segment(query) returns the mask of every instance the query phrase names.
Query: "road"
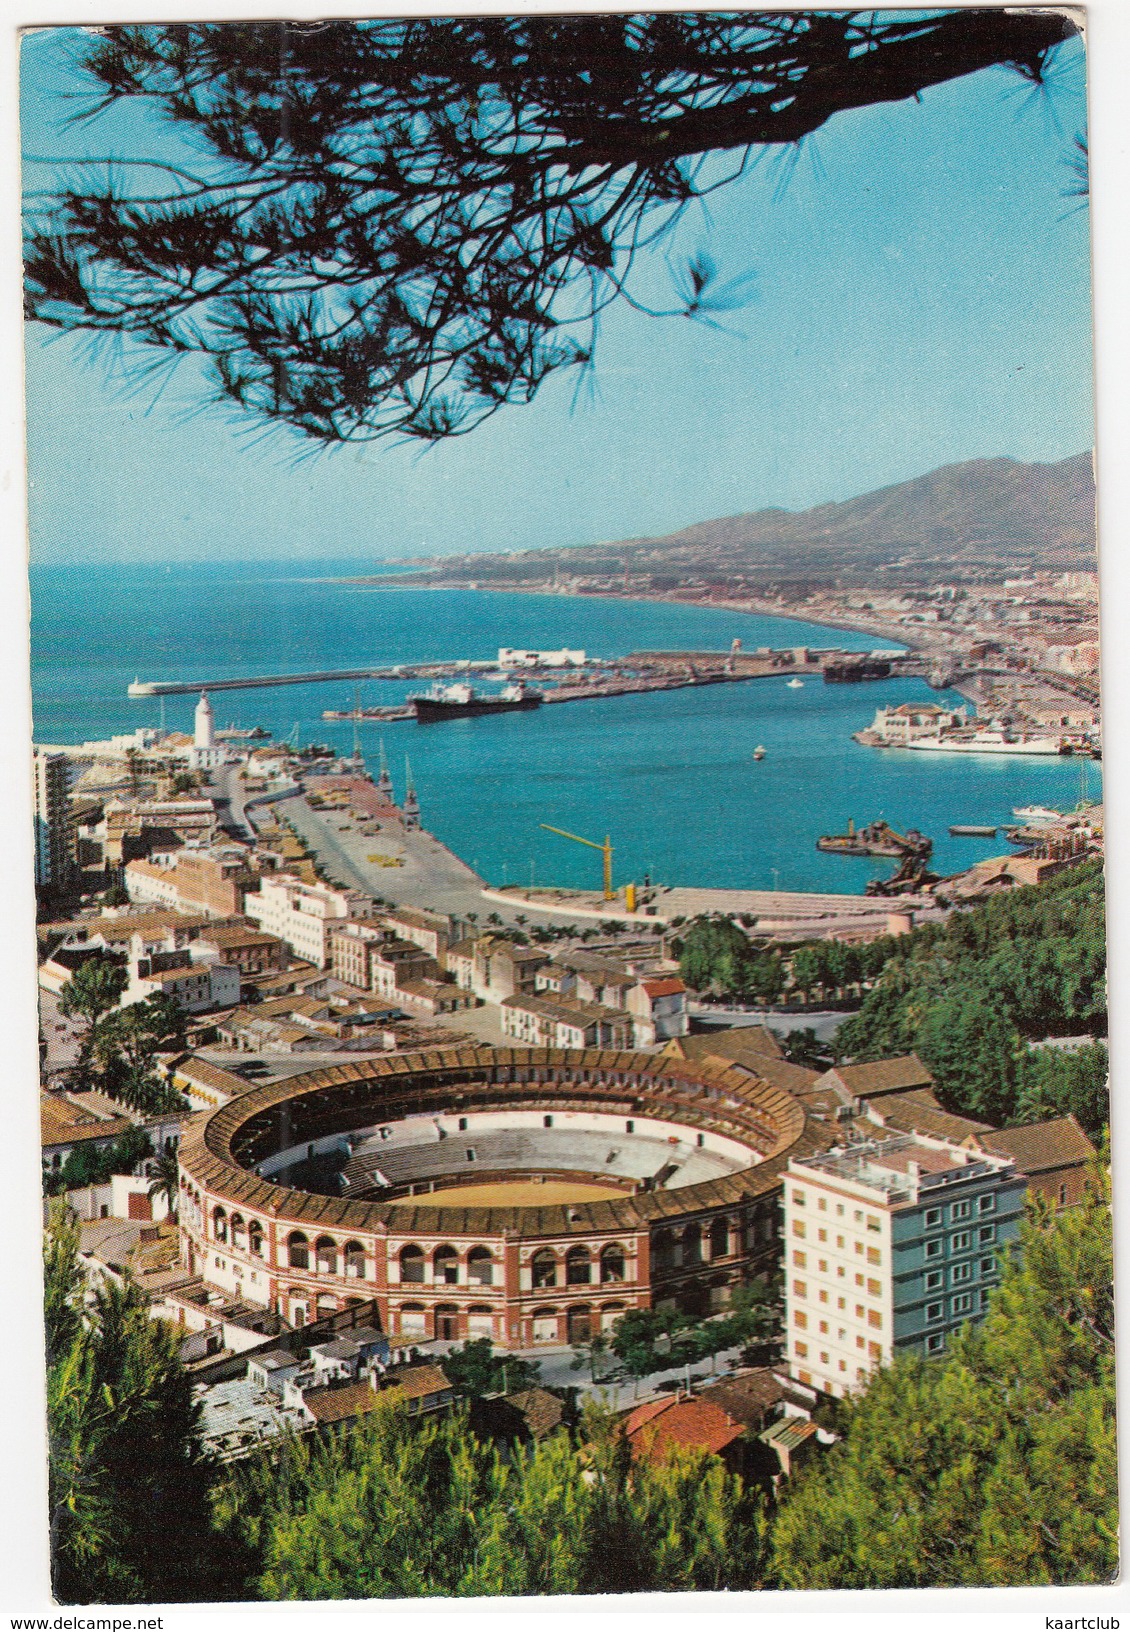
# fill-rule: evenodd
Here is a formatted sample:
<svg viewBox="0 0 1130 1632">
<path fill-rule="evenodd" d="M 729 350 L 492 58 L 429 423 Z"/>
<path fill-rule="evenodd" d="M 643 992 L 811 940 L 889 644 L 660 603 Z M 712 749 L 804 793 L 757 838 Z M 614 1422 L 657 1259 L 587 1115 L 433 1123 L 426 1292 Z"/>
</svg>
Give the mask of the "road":
<svg viewBox="0 0 1130 1632">
<path fill-rule="evenodd" d="M 719 1005 L 692 1002 L 687 1007 L 692 1019 L 706 1026 L 717 1025 L 719 1029 L 735 1026 L 763 1025 L 780 1037 L 786 1037 L 793 1031 L 811 1028 L 820 1041 L 830 1041 L 844 1022 L 850 1017 L 850 1011 L 807 1011 L 799 1009 L 786 1013 L 771 1009 L 741 1008 L 730 1008 Z"/>
</svg>

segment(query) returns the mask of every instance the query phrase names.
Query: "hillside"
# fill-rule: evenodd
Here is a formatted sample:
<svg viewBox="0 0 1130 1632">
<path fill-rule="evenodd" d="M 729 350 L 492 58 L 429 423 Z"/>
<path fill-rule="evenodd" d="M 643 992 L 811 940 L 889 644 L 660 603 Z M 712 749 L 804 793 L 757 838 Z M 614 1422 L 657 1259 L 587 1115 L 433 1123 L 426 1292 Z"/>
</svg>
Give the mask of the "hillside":
<svg viewBox="0 0 1130 1632">
<path fill-rule="evenodd" d="M 1089 452 L 1052 464 L 1025 463 L 1004 457 L 963 462 L 852 499 L 797 512 L 774 509 L 704 521 L 667 536 L 563 549 L 446 558 L 428 565 L 441 581 L 484 579 L 511 583 L 542 582 L 556 573 L 589 577 L 645 574 L 655 579 L 848 579 L 882 570 L 900 582 L 1026 568 L 1094 570 L 1095 493 Z"/>
</svg>

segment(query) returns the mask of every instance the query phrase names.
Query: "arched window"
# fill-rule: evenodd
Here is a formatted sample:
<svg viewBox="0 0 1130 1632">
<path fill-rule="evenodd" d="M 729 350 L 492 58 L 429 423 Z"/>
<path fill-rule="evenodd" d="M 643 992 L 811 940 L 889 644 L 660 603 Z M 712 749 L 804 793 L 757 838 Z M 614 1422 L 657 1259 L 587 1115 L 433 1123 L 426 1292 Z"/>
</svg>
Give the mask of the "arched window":
<svg viewBox="0 0 1130 1632">
<path fill-rule="evenodd" d="M 458 1285 L 458 1253 L 454 1247 L 447 1245 L 436 1249 L 433 1260 L 434 1280 L 439 1284 Z"/>
<path fill-rule="evenodd" d="M 422 1248 L 416 1245 L 406 1245 L 399 1253 L 400 1279 L 402 1283 L 423 1284 L 425 1277 L 425 1256 Z"/>
<path fill-rule="evenodd" d="M 451 1304 L 437 1304 L 435 1310 L 435 1336 L 437 1340 L 455 1340 L 458 1335 L 458 1311 L 456 1306 Z"/>
<path fill-rule="evenodd" d="M 315 1246 L 316 1271 L 320 1274 L 337 1275 L 337 1244 L 329 1237 L 324 1236 L 317 1239 Z"/>
<path fill-rule="evenodd" d="M 344 1271 L 347 1278 L 364 1278 L 364 1249 L 361 1243 L 351 1240 L 345 1244 L 343 1251 L 344 1261 Z"/>
<path fill-rule="evenodd" d="M 546 1248 L 535 1252 L 531 1262 L 532 1278 L 532 1285 L 534 1289 L 553 1287 L 557 1285 L 557 1262 L 553 1253 Z"/>
<path fill-rule="evenodd" d="M 290 1267 L 308 1270 L 310 1266 L 309 1259 L 309 1245 L 307 1237 L 302 1232 L 294 1231 L 289 1235 L 287 1240 L 288 1262 Z"/>
<path fill-rule="evenodd" d="M 574 1247 L 566 1253 L 566 1285 L 586 1285 L 590 1283 L 592 1276 L 591 1254 L 586 1247 Z"/>
<path fill-rule="evenodd" d="M 253 1221 L 249 1224 L 248 1235 L 250 1252 L 254 1255 L 260 1257 L 264 1257 L 264 1235 L 262 1225 L 257 1221 Z"/>
<path fill-rule="evenodd" d="M 684 1264 L 693 1264 L 702 1262 L 702 1232 L 699 1223 L 692 1223 L 686 1226 L 683 1236 L 683 1249 L 682 1260 Z"/>
<path fill-rule="evenodd" d="M 602 1283 L 625 1281 L 625 1254 L 623 1248 L 615 1243 L 603 1249 L 600 1256 L 600 1279 Z"/>
<path fill-rule="evenodd" d="M 423 1305 L 412 1303 L 400 1305 L 399 1317 L 400 1333 L 407 1335 L 426 1336 L 426 1312 Z"/>
<path fill-rule="evenodd" d="M 667 1229 L 661 1229 L 655 1235 L 652 1246 L 653 1266 L 656 1272 L 661 1273 L 668 1272 L 675 1267 L 675 1244 L 672 1232 Z"/>
<path fill-rule="evenodd" d="M 468 1256 L 468 1267 L 467 1272 L 469 1284 L 483 1286 L 493 1285 L 493 1272 L 494 1264 L 491 1252 L 484 1246 L 472 1248 Z"/>
<path fill-rule="evenodd" d="M 234 1249 L 244 1251 L 246 1246 L 246 1236 L 245 1221 L 239 1213 L 233 1213 L 230 1222 L 231 1244 Z"/>
<path fill-rule="evenodd" d="M 717 1217 L 711 1221 L 710 1230 L 710 1251 L 712 1259 L 729 1255 L 729 1223 L 725 1217 Z"/>
<path fill-rule="evenodd" d="M 228 1227 L 226 1211 L 223 1207 L 216 1207 L 213 1213 L 213 1231 L 214 1237 L 217 1241 L 226 1243 L 228 1239 Z"/>
</svg>

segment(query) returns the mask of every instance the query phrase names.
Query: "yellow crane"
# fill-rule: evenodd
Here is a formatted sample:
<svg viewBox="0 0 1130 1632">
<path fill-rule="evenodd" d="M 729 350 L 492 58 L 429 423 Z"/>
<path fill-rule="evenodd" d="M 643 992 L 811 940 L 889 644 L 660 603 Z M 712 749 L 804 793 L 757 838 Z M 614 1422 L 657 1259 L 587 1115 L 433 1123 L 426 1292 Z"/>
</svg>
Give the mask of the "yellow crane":
<svg viewBox="0 0 1130 1632">
<path fill-rule="evenodd" d="M 609 835 L 601 844 L 572 833 L 543 823 L 539 827 L 545 830 L 598 850 L 603 853 L 603 897 L 605 901 L 615 900 L 616 896 L 612 886 L 612 859 L 613 849 Z"/>
</svg>

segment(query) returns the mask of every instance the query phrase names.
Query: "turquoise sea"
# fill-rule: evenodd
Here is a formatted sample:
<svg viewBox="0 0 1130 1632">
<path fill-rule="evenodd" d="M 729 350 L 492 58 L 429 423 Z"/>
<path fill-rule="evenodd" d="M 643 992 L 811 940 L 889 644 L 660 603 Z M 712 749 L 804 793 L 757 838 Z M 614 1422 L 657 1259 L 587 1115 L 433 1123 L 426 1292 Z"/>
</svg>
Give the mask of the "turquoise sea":
<svg viewBox="0 0 1130 1632">
<path fill-rule="evenodd" d="M 934 867 L 948 873 L 1008 847 L 1002 842 L 950 838 L 949 824 L 1005 822 L 1014 806 L 1035 803 L 1064 807 L 1101 794 L 1099 765 L 1076 761 L 942 757 L 862 748 L 850 738 L 882 705 L 936 695 L 920 680 L 825 686 L 818 678 L 793 691 L 774 679 L 546 708 L 530 713 L 468 719 L 423 727 L 412 722 L 361 726 L 361 746 L 374 769 L 382 736 L 400 795 L 409 755 L 426 826 L 492 882 L 596 885 L 601 858 L 539 829 L 541 821 L 615 845 L 615 875 L 683 886 L 862 890 L 868 878 L 889 875 L 892 863 L 818 853 L 819 834 L 882 817 L 896 827 L 915 826 L 935 838 Z M 748 648 L 807 644 L 865 649 L 871 637 L 788 620 L 674 605 L 565 596 L 387 589 L 326 581 L 363 570 L 356 562 L 32 568 L 32 669 L 36 740 L 65 743 L 161 723 L 161 701 L 127 699 L 131 679 L 193 679 L 355 667 L 443 657 L 494 657 L 499 646 L 578 647 L 607 658 L 644 648 L 727 649 L 736 635 Z M 353 686 L 321 685 L 216 694 L 217 722 L 255 725 L 352 750 L 353 726 L 322 721 L 322 709 L 353 706 Z M 190 730 L 195 697 L 165 699 L 165 724 Z M 360 691 L 366 705 L 398 700 L 410 687 L 367 682 Z"/>
</svg>

